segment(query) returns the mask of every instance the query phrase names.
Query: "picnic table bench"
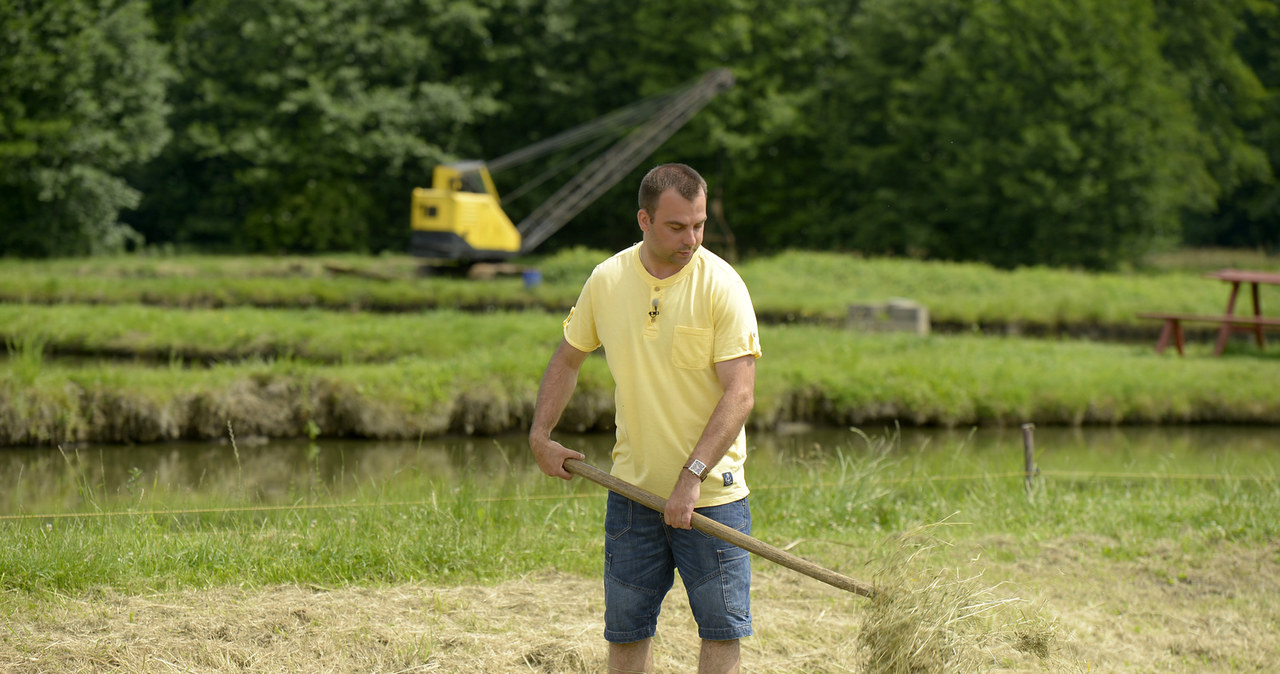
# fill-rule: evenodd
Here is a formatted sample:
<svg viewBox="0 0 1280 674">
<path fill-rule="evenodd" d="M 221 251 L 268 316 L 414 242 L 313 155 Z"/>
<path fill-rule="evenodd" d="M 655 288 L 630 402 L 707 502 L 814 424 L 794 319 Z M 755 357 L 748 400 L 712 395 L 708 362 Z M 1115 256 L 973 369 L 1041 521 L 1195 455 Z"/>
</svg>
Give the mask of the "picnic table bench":
<svg viewBox="0 0 1280 674">
<path fill-rule="evenodd" d="M 1162 353 L 1172 339 L 1179 355 L 1184 355 L 1185 339 L 1181 324 L 1187 322 L 1217 323 L 1221 325 L 1221 329 L 1254 331 L 1260 347 L 1265 345 L 1260 332 L 1265 329 L 1280 328 L 1280 318 L 1249 316 L 1231 316 L 1149 312 L 1138 313 L 1138 318 L 1163 320 L 1164 324 L 1156 345 L 1156 353 Z M 1225 346 L 1225 340 L 1220 339 L 1221 345 L 1215 347 L 1215 355 L 1220 354 Z"/>
<path fill-rule="evenodd" d="M 1184 355 L 1184 337 L 1181 323 L 1188 322 L 1216 323 L 1220 326 L 1214 354 L 1221 355 L 1232 333 L 1238 331 L 1253 332 L 1258 348 L 1265 348 L 1264 330 L 1280 327 L 1280 317 L 1267 317 L 1262 315 L 1259 292 L 1259 284 L 1280 285 L 1280 273 L 1225 269 L 1205 274 L 1206 277 L 1232 283 L 1226 310 L 1223 315 L 1213 315 L 1159 312 L 1146 312 L 1137 314 L 1139 318 L 1165 321 L 1155 348 L 1158 353 L 1162 353 L 1172 339 L 1179 354 Z M 1241 283 L 1250 283 L 1253 311 L 1253 315 L 1235 315 L 1234 310 Z"/>
</svg>

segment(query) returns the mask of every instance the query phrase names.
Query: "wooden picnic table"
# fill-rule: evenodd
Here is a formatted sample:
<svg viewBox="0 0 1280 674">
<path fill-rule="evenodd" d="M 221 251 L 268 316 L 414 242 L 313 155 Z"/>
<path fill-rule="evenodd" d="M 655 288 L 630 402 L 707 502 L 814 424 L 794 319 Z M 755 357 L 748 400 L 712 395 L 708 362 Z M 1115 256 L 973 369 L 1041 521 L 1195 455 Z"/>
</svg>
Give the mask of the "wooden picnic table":
<svg viewBox="0 0 1280 674">
<path fill-rule="evenodd" d="M 1204 276 L 1232 283 L 1225 314 L 1226 318 L 1234 316 L 1235 303 L 1242 283 L 1249 283 L 1251 287 L 1253 310 L 1253 316 L 1258 319 L 1263 319 L 1259 293 L 1260 284 L 1280 285 L 1280 273 L 1276 273 L 1230 269 L 1225 269 L 1209 273 Z M 1258 321 L 1248 325 L 1229 322 L 1223 322 L 1219 330 L 1219 334 L 1215 348 L 1215 355 L 1221 355 L 1230 336 L 1233 331 L 1250 330 L 1254 333 L 1257 345 L 1261 348 L 1266 347 L 1263 332 L 1265 323 Z"/>
<path fill-rule="evenodd" d="M 1223 269 L 1205 274 L 1205 277 L 1220 280 L 1232 284 L 1225 312 L 1221 315 L 1200 315 L 1169 313 L 1140 313 L 1139 317 L 1165 321 L 1156 346 L 1157 352 L 1162 352 L 1169 342 L 1173 341 L 1180 356 L 1184 354 L 1184 340 L 1181 322 L 1207 322 L 1220 324 L 1214 355 L 1221 355 L 1233 332 L 1252 332 L 1260 349 L 1265 347 L 1264 329 L 1280 328 L 1280 318 L 1267 317 L 1262 314 L 1259 290 L 1261 284 L 1280 285 L 1280 273 L 1231 269 Z M 1253 310 L 1252 315 L 1235 315 L 1235 306 L 1242 283 L 1250 284 Z"/>
</svg>

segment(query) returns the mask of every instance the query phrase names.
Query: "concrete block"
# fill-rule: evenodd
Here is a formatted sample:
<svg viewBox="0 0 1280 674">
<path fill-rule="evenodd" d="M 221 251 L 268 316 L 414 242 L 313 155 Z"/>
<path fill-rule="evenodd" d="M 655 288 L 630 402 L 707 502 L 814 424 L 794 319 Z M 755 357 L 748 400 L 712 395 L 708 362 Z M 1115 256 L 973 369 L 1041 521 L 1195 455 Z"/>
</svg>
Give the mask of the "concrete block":
<svg viewBox="0 0 1280 674">
<path fill-rule="evenodd" d="M 847 329 L 872 332 L 910 332 L 921 336 L 930 334 L 930 320 L 927 308 L 911 299 L 893 298 L 883 304 L 849 304 L 846 325 Z"/>
</svg>

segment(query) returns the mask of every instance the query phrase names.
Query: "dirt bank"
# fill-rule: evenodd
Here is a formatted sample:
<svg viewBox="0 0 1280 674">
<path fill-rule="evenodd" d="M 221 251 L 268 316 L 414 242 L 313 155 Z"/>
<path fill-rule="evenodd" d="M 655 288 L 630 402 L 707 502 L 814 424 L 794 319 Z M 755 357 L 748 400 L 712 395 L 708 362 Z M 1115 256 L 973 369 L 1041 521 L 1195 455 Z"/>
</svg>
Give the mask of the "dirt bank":
<svg viewBox="0 0 1280 674">
<path fill-rule="evenodd" d="M 535 391 L 511 392 L 491 387 L 462 391 L 452 400 L 416 409 L 402 397 L 386 400 L 353 384 L 314 377 L 249 376 L 218 388 L 198 391 L 177 391 L 161 400 L 141 392 L 104 385 L 91 388 L 72 384 L 51 393 L 26 391 L 0 387 L 0 446 L 33 446 L 75 442 L 130 443 L 227 438 L 229 423 L 239 438 L 304 438 L 310 428 L 319 428 L 325 436 L 383 439 L 412 439 L 450 434 L 491 435 L 526 428 L 532 417 Z M 609 393 L 587 390 L 579 393 L 565 415 L 565 428 L 586 432 L 612 429 L 614 408 Z"/>
<path fill-rule="evenodd" d="M 27 388 L 12 383 L 0 386 L 0 446 L 45 446 L 81 442 L 124 444 L 227 438 L 229 422 L 238 438 L 305 438 L 317 428 L 323 436 L 407 440 L 451 434 L 492 435 L 527 430 L 536 400 L 536 382 L 478 382 L 431 403 L 407 395 L 404 387 L 359 384 L 305 372 L 253 374 L 192 390 L 178 386 L 137 390 L 112 381 L 67 382 L 55 387 Z M 765 399 L 760 396 L 748 426 L 757 431 L 797 424 L 832 427 L 891 425 L 955 427 L 983 426 L 1014 426 L 1030 420 L 1042 425 L 1082 425 L 1224 423 L 1271 425 L 1279 423 L 1276 406 L 1262 402 L 1248 405 L 1208 404 L 1189 406 L 1149 399 L 1136 417 L 1121 417 L 1108 405 L 1065 406 L 1050 395 L 1011 412 L 980 405 L 947 406 L 944 401 L 895 399 L 893 394 L 883 400 L 857 405 L 841 402 L 816 386 L 802 386 Z M 577 432 L 612 432 L 615 406 L 606 384 L 580 385 L 563 416 L 560 429 Z"/>
</svg>

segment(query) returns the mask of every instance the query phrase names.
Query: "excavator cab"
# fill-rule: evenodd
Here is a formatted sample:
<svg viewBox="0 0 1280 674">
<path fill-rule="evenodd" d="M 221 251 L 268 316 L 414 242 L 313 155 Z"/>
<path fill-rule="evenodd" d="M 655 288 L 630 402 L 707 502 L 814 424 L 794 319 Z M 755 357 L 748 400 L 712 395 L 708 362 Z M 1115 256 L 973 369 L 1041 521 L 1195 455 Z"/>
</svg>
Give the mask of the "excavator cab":
<svg viewBox="0 0 1280 674">
<path fill-rule="evenodd" d="M 514 224 L 502 208 L 497 191 L 488 169 L 483 162 L 472 161 L 434 167 L 432 188 L 417 188 L 413 190 L 411 208 L 411 253 L 418 257 L 450 261 L 464 260 L 481 261 L 505 260 L 520 252 L 521 237 Z"/>
<path fill-rule="evenodd" d="M 414 188 L 411 203 L 411 253 L 436 265 L 469 265 L 476 262 L 498 262 L 529 253 L 638 165 L 717 95 L 733 85 L 733 76 L 727 69 L 712 70 L 680 90 L 635 103 L 580 126 L 488 162 L 468 161 L 434 167 L 431 188 Z M 515 225 L 505 211 L 490 174 L 593 139 L 615 134 L 631 128 L 624 137 L 584 167 L 550 197 Z M 529 185 L 513 190 L 513 197 L 525 193 Z"/>
</svg>

